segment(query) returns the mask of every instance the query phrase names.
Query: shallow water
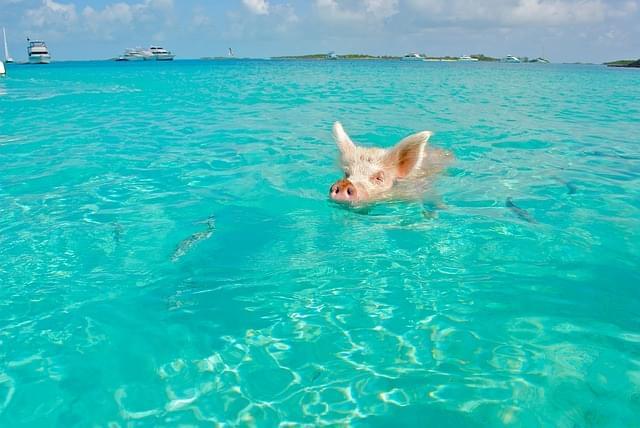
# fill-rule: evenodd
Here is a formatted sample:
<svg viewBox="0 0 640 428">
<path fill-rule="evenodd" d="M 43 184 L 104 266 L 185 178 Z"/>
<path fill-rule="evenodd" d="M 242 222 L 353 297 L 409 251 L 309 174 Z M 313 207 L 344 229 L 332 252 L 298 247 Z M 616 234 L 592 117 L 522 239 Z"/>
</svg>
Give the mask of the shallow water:
<svg viewBox="0 0 640 428">
<path fill-rule="evenodd" d="M 10 66 L 0 84 L 0 426 L 161 425 L 218 423 L 271 426 L 277 423 L 464 426 L 633 426 L 640 412 L 640 102 L 640 73 L 596 66 L 377 62 L 177 61 L 173 63 L 60 63 L 47 66 Z M 364 211 L 348 211 L 326 201 L 329 186 L 339 175 L 330 130 L 333 120 L 341 120 L 355 141 L 388 146 L 415 130 L 433 129 L 432 144 L 453 150 L 458 162 L 430 188 L 430 198 L 446 205 L 433 219 L 419 203 L 385 203 Z"/>
</svg>

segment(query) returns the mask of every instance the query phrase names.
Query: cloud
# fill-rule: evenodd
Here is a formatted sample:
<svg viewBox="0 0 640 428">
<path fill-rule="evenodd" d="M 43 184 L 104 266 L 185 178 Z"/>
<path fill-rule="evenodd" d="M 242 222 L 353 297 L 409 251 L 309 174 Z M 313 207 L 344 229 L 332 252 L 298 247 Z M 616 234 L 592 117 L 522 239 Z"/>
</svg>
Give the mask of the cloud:
<svg viewBox="0 0 640 428">
<path fill-rule="evenodd" d="M 399 0 L 369 0 L 349 1 L 327 0 L 315 0 L 314 5 L 319 17 L 324 20 L 334 24 L 347 23 L 354 23 L 370 21 L 380 21 L 389 18 L 398 13 Z"/>
<path fill-rule="evenodd" d="M 223 34 L 224 39 L 236 41 L 241 40 L 258 40 L 262 41 L 269 40 L 284 36 L 289 37 L 293 37 L 293 30 L 300 20 L 294 9 L 289 3 L 281 4 L 268 5 L 268 14 L 262 14 L 253 13 L 249 15 L 232 11 L 227 12 L 227 27 Z"/>
<path fill-rule="evenodd" d="M 173 9 L 173 0 L 144 0 L 138 3 L 119 2 L 107 4 L 99 10 L 87 5 L 79 14 L 74 3 L 59 3 L 54 0 L 43 0 L 40 7 L 26 10 L 23 21 L 26 27 L 39 29 L 48 34 L 70 34 L 79 33 L 91 36 L 103 40 L 112 40 L 114 36 L 125 29 L 148 30 L 156 30 L 160 24 L 168 24 L 171 20 L 171 13 Z"/>
<path fill-rule="evenodd" d="M 248 10 L 252 13 L 258 15 L 268 15 L 270 6 L 268 0 L 242 0 L 243 3 Z"/>
<path fill-rule="evenodd" d="M 472 0 L 407 0 L 407 7 L 416 13 L 422 21 L 436 26 L 469 24 L 481 26 L 485 25 L 507 27 L 515 27 L 524 25 L 537 26 L 559 26 L 595 23 L 604 21 L 607 17 L 620 14 L 620 10 L 634 12 L 636 7 L 636 1 L 627 1 L 621 9 L 613 2 L 607 2 L 599 0 L 486 0 L 481 2 Z"/>
<path fill-rule="evenodd" d="M 551 25 L 558 25 L 599 22 L 605 19 L 606 13 L 606 5 L 599 0 L 562 1 L 520 0 L 515 8 L 510 11 L 506 18 L 516 23 Z"/>
<path fill-rule="evenodd" d="M 78 18 L 75 5 L 73 4 L 58 3 L 52 0 L 43 0 L 42 5 L 38 8 L 34 9 L 30 9 L 25 12 L 25 20 L 32 26 L 36 28 L 58 27 L 73 26 L 76 24 Z"/>
<path fill-rule="evenodd" d="M 108 4 L 101 10 L 96 10 L 89 6 L 85 7 L 82 13 L 85 25 L 90 32 L 108 39 L 112 38 L 113 33 L 117 31 L 119 26 L 128 26 L 134 21 L 134 12 L 129 4 L 123 3 Z"/>
</svg>

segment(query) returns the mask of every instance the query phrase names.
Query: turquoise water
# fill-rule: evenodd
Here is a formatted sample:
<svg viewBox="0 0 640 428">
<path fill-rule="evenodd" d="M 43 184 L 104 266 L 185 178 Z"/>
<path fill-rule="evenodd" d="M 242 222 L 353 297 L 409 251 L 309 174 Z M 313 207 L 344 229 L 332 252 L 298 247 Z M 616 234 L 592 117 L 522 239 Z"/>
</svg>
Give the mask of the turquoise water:
<svg viewBox="0 0 640 428">
<path fill-rule="evenodd" d="M 370 62 L 179 61 L 172 63 L 60 63 L 47 66 L 9 66 L 9 77 L 0 80 L 0 426 L 162 426 L 211 424 L 272 426 L 283 423 L 389 426 L 639 426 L 640 403 L 640 74 L 635 70 L 608 69 L 600 66 Z M 425 217 L 433 203 L 388 202 L 355 213 L 327 201 L 329 185 L 340 176 L 330 130 L 333 120 L 341 120 L 355 141 L 386 146 L 422 128 L 435 131 L 431 144 L 453 150 L 458 160 L 429 190 L 431 201 L 441 199 L 447 207 Z"/>
</svg>

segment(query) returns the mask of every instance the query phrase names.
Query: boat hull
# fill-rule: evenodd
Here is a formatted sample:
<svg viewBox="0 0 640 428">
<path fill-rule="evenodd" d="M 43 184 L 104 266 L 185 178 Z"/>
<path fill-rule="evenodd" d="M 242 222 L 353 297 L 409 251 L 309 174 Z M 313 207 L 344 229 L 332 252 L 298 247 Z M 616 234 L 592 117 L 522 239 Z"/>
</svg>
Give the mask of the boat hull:
<svg viewBox="0 0 640 428">
<path fill-rule="evenodd" d="M 156 54 L 154 59 L 158 61 L 169 61 L 173 60 L 175 55 L 171 54 Z"/>
<path fill-rule="evenodd" d="M 29 63 L 32 64 L 49 64 L 51 61 L 51 56 L 47 54 L 31 54 L 29 57 Z"/>
</svg>

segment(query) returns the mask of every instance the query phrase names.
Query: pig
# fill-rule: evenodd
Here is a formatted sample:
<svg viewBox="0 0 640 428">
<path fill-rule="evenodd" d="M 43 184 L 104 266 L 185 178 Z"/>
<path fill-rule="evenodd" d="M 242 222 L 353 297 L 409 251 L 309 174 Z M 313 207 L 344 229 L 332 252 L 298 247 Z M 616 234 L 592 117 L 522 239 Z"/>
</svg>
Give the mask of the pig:
<svg viewBox="0 0 640 428">
<path fill-rule="evenodd" d="M 336 202 L 354 205 L 361 205 L 381 200 L 396 199 L 420 199 L 431 178 L 453 161 L 452 153 L 442 149 L 427 146 L 428 139 L 434 134 L 430 131 L 424 131 L 413 134 L 403 139 L 390 149 L 358 146 L 349 137 L 340 122 L 333 124 L 333 136 L 340 152 L 340 164 L 345 176 L 331 185 L 329 192 L 330 199 Z"/>
</svg>

